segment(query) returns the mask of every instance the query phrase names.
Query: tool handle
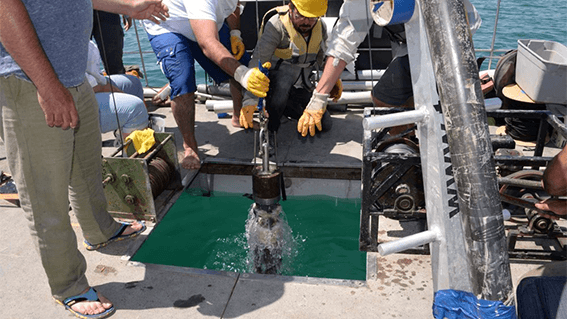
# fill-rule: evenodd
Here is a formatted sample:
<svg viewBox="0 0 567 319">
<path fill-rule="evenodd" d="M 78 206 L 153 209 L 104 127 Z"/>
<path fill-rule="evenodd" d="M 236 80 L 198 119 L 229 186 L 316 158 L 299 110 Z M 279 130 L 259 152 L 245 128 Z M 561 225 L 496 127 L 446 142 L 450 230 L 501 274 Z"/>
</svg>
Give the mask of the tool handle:
<svg viewBox="0 0 567 319">
<path fill-rule="evenodd" d="M 263 67 L 262 64 L 260 60 L 258 60 L 258 68 L 261 72 L 267 76 L 268 76 L 269 72 L 269 70 L 268 69 Z M 262 111 L 264 98 L 259 98 L 257 108 L 260 113 Z"/>
</svg>

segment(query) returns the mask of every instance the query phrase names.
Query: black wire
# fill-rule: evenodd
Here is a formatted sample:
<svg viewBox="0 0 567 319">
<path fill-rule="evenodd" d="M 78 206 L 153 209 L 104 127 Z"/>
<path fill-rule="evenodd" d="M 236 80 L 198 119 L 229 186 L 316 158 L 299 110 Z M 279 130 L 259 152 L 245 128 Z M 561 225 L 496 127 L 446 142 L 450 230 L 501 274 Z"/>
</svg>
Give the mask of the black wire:
<svg viewBox="0 0 567 319">
<path fill-rule="evenodd" d="M 114 106 L 115 115 L 117 123 L 119 135 L 119 138 L 121 145 L 124 145 L 123 134 L 118 115 L 116 102 L 112 83 L 108 69 L 107 72 L 107 79 L 110 86 L 110 91 Z M 100 36 L 101 42 L 99 45 L 101 46 L 103 55 L 103 65 L 105 65 L 104 61 L 108 61 L 108 57 L 105 49 L 103 32 L 102 31 L 101 24 L 99 16 L 98 11 L 94 11 L 97 21 L 98 29 Z M 124 156 L 124 147 L 122 150 Z M 106 65 L 105 68 L 106 70 Z"/>
</svg>

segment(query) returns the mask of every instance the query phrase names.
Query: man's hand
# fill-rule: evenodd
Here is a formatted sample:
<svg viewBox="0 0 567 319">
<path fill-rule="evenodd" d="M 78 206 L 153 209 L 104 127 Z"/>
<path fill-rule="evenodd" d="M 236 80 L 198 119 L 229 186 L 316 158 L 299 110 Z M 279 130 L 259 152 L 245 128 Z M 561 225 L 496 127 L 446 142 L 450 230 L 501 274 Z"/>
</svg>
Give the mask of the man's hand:
<svg viewBox="0 0 567 319">
<path fill-rule="evenodd" d="M 256 105 L 245 105 L 241 108 L 239 120 L 241 126 L 246 129 L 251 128 L 253 128 L 253 115 L 256 109 Z"/>
<path fill-rule="evenodd" d="M 242 40 L 240 30 L 235 29 L 230 31 L 230 38 L 232 54 L 233 54 L 236 60 L 240 60 L 240 59 L 243 55 L 245 52 L 245 46 Z"/>
<path fill-rule="evenodd" d="M 269 78 L 264 74 L 257 68 L 250 69 L 244 66 L 245 65 L 240 65 L 236 70 L 234 74 L 234 79 L 242 85 L 246 89 L 258 97 L 266 97 L 269 89 Z M 268 69 L 272 66 L 270 62 L 265 62 L 261 67 Z"/>
<path fill-rule="evenodd" d="M 70 127 L 74 129 L 79 126 L 79 118 L 72 95 L 70 93 L 66 88 L 59 84 L 56 89 L 54 89 L 44 94 L 37 93 L 39 103 L 45 115 L 46 124 L 50 127 L 61 127 L 64 131 Z"/>
<path fill-rule="evenodd" d="M 310 135 L 314 136 L 316 132 L 315 127 L 321 131 L 322 131 L 321 119 L 325 111 L 326 111 L 327 101 L 329 94 L 321 94 L 314 90 L 312 97 L 303 114 L 298 121 L 297 130 L 304 138 L 309 130 Z"/>
<path fill-rule="evenodd" d="M 142 20 L 147 19 L 159 24 L 159 20 L 165 21 L 168 16 L 169 18 L 168 7 L 159 0 L 133 0 L 129 3 L 117 2 L 110 2 L 97 0 L 93 0 L 93 5 L 94 9 L 110 12 L 124 14 L 134 19 Z"/>
<path fill-rule="evenodd" d="M 549 211 L 553 212 L 558 215 L 562 215 L 565 218 L 567 218 L 567 202 L 566 200 L 550 198 L 544 201 L 534 204 L 537 208 L 543 211 Z M 553 219 L 558 219 L 560 217 L 548 214 L 542 213 L 540 214 L 546 217 Z"/>
<path fill-rule="evenodd" d="M 133 25 L 133 19 L 130 17 L 123 15 L 122 16 L 123 28 L 125 32 L 129 30 Z"/>
</svg>

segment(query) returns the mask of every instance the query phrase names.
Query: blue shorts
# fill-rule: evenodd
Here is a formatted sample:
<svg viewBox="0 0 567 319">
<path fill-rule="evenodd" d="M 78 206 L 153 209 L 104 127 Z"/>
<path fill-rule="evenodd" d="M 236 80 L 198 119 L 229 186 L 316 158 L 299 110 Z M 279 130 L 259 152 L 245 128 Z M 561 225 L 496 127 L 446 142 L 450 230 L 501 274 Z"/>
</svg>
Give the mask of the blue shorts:
<svg viewBox="0 0 567 319">
<path fill-rule="evenodd" d="M 172 99 L 178 96 L 195 92 L 196 90 L 195 67 L 195 60 L 202 67 L 209 76 L 211 76 L 216 83 L 220 83 L 232 78 L 228 74 L 223 71 L 219 66 L 205 56 L 198 43 L 190 40 L 181 34 L 175 33 L 167 33 L 155 36 L 148 35 L 150 43 L 152 47 L 163 72 L 169 82 L 172 89 L 170 97 Z M 230 36 L 230 32 L 228 27 L 225 23 L 219 32 L 220 41 L 231 53 Z M 246 66 L 250 60 L 250 55 L 246 52 L 238 62 Z"/>
<path fill-rule="evenodd" d="M 408 55 L 403 55 L 405 56 L 397 57 L 391 61 L 384 73 L 378 82 L 374 87 L 372 91 L 372 96 L 381 101 L 391 105 L 398 106 L 404 104 L 413 94 L 410 68 Z"/>
</svg>

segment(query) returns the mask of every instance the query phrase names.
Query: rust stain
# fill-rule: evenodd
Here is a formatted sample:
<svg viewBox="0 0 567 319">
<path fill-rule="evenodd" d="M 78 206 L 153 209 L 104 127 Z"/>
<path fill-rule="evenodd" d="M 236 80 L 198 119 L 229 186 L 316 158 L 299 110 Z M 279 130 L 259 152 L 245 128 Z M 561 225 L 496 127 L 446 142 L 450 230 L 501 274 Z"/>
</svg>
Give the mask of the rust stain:
<svg viewBox="0 0 567 319">
<path fill-rule="evenodd" d="M 107 275 L 111 273 L 115 273 L 117 272 L 115 268 L 109 266 L 101 265 L 97 265 L 94 271 L 97 273 L 100 273 L 104 275 Z"/>
<path fill-rule="evenodd" d="M 406 268 L 405 267 L 410 265 L 411 263 L 412 265 L 412 260 L 408 258 L 402 258 L 397 260 L 397 264 L 399 264 L 402 268 Z"/>
</svg>

